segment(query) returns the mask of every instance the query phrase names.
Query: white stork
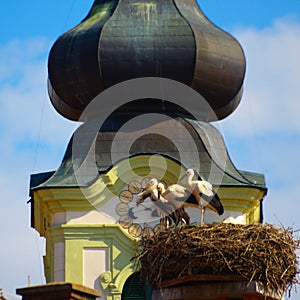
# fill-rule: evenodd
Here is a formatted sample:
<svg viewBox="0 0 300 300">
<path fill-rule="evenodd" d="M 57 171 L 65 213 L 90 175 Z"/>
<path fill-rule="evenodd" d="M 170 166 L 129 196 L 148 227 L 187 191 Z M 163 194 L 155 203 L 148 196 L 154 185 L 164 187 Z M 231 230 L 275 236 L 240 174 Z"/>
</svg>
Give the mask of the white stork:
<svg viewBox="0 0 300 300">
<path fill-rule="evenodd" d="M 160 196 L 159 191 L 157 187 L 158 183 L 157 179 L 153 178 L 149 181 L 149 185 L 146 188 L 142 193 L 138 194 L 138 198 L 136 202 L 137 204 L 138 205 L 145 201 L 145 199 L 149 197 L 156 209 L 163 217 L 160 222 L 168 229 L 170 221 L 170 217 L 176 224 L 176 219 L 175 219 L 173 214 L 175 209 L 176 209 L 173 204 L 167 202 L 169 201 L 161 197 Z"/>
<path fill-rule="evenodd" d="M 204 223 L 204 217 L 205 209 L 208 208 L 220 215 L 224 214 L 224 209 L 219 197 L 215 191 L 213 189 L 212 185 L 208 182 L 204 180 L 193 180 L 195 173 L 193 169 L 188 169 L 185 174 L 181 179 L 182 179 L 187 176 L 187 187 L 189 190 L 195 197 L 198 203 L 202 210 L 201 221 L 201 225 L 205 224 Z"/>
<path fill-rule="evenodd" d="M 174 184 L 165 189 L 165 187 L 162 183 L 158 183 L 157 188 L 159 192 L 159 197 L 168 201 L 168 202 L 173 204 L 176 209 L 173 214 L 174 214 L 174 218 L 176 218 L 176 220 L 175 224 L 178 225 L 180 221 L 185 224 L 189 224 L 190 222 L 190 218 L 189 214 L 185 211 L 184 207 L 188 206 L 190 204 L 185 202 L 189 198 L 190 194 L 187 190 L 187 189 L 180 185 L 176 184 Z"/>
</svg>

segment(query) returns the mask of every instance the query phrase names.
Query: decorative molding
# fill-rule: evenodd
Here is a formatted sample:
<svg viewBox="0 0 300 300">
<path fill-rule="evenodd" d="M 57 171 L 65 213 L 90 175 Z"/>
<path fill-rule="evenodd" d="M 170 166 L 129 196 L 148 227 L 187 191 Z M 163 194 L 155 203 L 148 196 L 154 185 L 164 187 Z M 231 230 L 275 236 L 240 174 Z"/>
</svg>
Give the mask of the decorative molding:
<svg viewBox="0 0 300 300">
<path fill-rule="evenodd" d="M 100 276 L 100 283 L 104 290 L 105 289 L 106 289 L 109 284 L 111 283 L 112 277 L 111 272 L 109 271 L 105 272 L 103 272 Z"/>
</svg>

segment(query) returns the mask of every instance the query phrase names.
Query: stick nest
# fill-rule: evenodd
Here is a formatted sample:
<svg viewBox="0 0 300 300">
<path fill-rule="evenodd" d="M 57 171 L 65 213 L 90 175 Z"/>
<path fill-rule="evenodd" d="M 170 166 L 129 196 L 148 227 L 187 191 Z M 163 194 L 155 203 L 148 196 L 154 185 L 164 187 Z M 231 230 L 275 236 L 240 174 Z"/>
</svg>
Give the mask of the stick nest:
<svg viewBox="0 0 300 300">
<path fill-rule="evenodd" d="M 280 229 L 268 224 L 239 225 L 233 224 L 217 223 L 219 224 L 182 226 L 160 232 L 150 236 L 143 236 L 140 241 L 140 252 L 136 258 L 140 264 L 142 277 L 155 287 L 160 287 L 162 282 L 187 276 L 208 274 L 225 275 L 238 275 L 250 282 L 254 280 L 260 282 L 267 291 L 274 291 L 281 292 L 290 291 L 294 285 L 298 283 L 297 276 L 299 272 L 297 264 L 297 257 L 296 250 L 299 250 L 299 240 L 293 240 L 293 233 L 291 229 Z"/>
</svg>

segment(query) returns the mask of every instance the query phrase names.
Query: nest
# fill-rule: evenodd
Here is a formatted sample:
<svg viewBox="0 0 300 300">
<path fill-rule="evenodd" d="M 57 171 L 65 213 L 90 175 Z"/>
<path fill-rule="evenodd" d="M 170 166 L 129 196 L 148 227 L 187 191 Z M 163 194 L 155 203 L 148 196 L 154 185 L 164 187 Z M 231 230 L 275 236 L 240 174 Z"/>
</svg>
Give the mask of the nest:
<svg viewBox="0 0 300 300">
<path fill-rule="evenodd" d="M 280 229 L 268 224 L 237 225 L 233 224 L 218 223 L 204 226 L 195 225 L 189 226 L 182 226 L 160 232 L 150 236 L 143 236 L 140 241 L 141 250 L 136 258 L 140 264 L 142 277 L 155 287 L 161 287 L 163 282 L 188 276 L 201 275 L 238 275 L 243 280 L 256 281 L 262 284 L 266 291 L 276 291 L 280 293 L 291 290 L 294 285 L 298 283 L 297 276 L 299 272 L 297 264 L 297 256 L 296 252 L 299 248 L 299 240 L 294 240 L 292 229 Z"/>
</svg>

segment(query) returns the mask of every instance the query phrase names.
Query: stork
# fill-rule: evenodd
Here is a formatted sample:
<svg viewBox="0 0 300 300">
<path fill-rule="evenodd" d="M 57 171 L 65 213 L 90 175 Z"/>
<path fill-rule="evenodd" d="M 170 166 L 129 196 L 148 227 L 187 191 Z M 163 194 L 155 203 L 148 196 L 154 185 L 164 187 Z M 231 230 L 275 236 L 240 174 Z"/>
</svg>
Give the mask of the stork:
<svg viewBox="0 0 300 300">
<path fill-rule="evenodd" d="M 165 189 L 165 187 L 162 183 L 158 183 L 157 188 L 159 192 L 159 194 L 158 194 L 160 198 L 168 201 L 168 202 L 173 204 L 176 209 L 174 213 L 173 213 L 176 219 L 177 220 L 175 224 L 178 225 L 180 221 L 185 224 L 189 224 L 190 222 L 190 218 L 189 214 L 185 211 L 184 207 L 188 206 L 190 204 L 185 202 L 188 198 L 189 200 L 189 195 L 190 193 L 182 186 L 178 184 L 174 184 Z"/>
<path fill-rule="evenodd" d="M 142 193 L 138 194 L 138 198 L 136 202 L 137 204 L 138 205 L 145 201 L 145 199 L 149 197 L 150 199 L 153 203 L 156 209 L 163 217 L 160 222 L 166 227 L 164 228 L 168 228 L 171 220 L 171 218 L 176 225 L 177 221 L 175 214 L 174 216 L 174 214 L 175 208 L 176 210 L 175 206 L 162 197 L 160 197 L 159 191 L 157 187 L 158 183 L 157 179 L 153 178 L 149 181 L 149 184 L 148 186 Z"/>
<path fill-rule="evenodd" d="M 213 189 L 212 184 L 204 180 L 193 180 L 195 173 L 193 169 L 188 169 L 185 174 L 181 179 L 182 179 L 187 176 L 187 187 L 189 190 L 195 197 L 198 203 L 202 210 L 200 211 L 202 212 L 201 217 L 201 225 L 205 224 L 204 223 L 204 219 L 205 209 L 208 208 L 215 212 L 219 215 L 221 215 L 224 213 L 224 209 L 219 197 L 215 191 Z"/>
</svg>

